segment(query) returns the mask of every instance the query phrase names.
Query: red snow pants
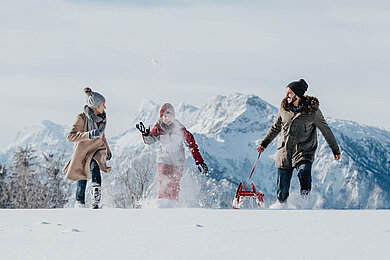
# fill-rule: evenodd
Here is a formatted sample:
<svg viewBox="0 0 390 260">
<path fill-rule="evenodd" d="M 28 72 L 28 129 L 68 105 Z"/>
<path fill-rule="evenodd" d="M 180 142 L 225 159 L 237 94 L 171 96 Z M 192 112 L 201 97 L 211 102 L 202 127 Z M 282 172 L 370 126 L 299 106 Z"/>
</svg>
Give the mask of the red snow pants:
<svg viewBox="0 0 390 260">
<path fill-rule="evenodd" d="M 184 167 L 182 166 L 177 166 L 160 163 L 158 163 L 159 183 L 159 194 L 158 198 L 163 198 L 173 200 L 178 200 L 180 188 L 180 184 Z"/>
</svg>

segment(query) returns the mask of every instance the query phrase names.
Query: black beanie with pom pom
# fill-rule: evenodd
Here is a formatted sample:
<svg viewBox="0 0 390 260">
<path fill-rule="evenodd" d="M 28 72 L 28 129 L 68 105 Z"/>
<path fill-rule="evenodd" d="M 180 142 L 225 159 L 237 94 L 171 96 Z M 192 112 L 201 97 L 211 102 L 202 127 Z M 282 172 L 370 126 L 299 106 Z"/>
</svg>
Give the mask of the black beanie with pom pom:
<svg viewBox="0 0 390 260">
<path fill-rule="evenodd" d="M 291 89 L 298 97 L 303 98 L 304 94 L 307 90 L 308 89 L 308 85 L 304 79 L 300 79 L 299 81 L 294 81 L 287 85 L 287 87 Z"/>
</svg>

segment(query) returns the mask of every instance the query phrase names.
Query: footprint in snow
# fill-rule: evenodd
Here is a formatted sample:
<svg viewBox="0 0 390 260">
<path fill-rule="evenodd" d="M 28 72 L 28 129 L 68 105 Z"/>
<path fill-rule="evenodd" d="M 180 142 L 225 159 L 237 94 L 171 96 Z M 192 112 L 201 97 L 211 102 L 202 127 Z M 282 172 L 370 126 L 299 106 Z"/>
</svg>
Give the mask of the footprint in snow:
<svg viewBox="0 0 390 260">
<path fill-rule="evenodd" d="M 43 221 L 41 222 L 40 223 L 40 224 L 45 225 L 51 224 L 51 223 Z"/>
<path fill-rule="evenodd" d="M 64 230 L 60 233 L 67 234 L 76 233 L 80 233 L 81 231 L 77 229 L 66 229 Z"/>
</svg>

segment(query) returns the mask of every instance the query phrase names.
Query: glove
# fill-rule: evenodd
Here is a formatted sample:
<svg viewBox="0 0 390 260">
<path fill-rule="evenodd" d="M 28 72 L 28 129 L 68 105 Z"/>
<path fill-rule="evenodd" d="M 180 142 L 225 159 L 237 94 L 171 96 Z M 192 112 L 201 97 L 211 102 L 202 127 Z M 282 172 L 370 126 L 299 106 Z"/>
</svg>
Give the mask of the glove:
<svg viewBox="0 0 390 260">
<path fill-rule="evenodd" d="M 200 172 L 204 174 L 207 174 L 208 172 L 208 167 L 204 161 L 200 162 L 197 162 L 196 165 L 197 165 Z"/>
<path fill-rule="evenodd" d="M 112 153 L 110 152 L 109 151 L 106 155 L 106 161 L 109 161 L 112 157 Z"/>
<path fill-rule="evenodd" d="M 143 136 L 149 136 L 150 132 L 150 128 L 149 126 L 146 130 L 146 128 L 142 122 L 139 123 L 141 124 L 136 124 L 136 128 L 141 132 Z"/>
<path fill-rule="evenodd" d="M 100 137 L 100 131 L 97 129 L 89 131 L 89 139 L 95 139 L 99 137 Z"/>
<path fill-rule="evenodd" d="M 257 148 L 257 150 L 260 154 L 261 153 L 266 149 L 261 145 L 260 144 Z"/>
</svg>

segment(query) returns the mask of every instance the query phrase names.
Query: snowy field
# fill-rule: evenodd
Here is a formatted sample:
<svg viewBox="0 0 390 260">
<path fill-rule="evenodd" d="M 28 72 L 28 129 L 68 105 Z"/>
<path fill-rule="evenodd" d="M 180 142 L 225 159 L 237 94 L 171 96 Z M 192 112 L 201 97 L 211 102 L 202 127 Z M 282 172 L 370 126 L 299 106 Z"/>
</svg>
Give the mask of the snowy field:
<svg viewBox="0 0 390 260">
<path fill-rule="evenodd" d="M 232 210 L 186 209 L 147 209 L 137 210 L 105 209 L 99 210 L 81 209 L 31 210 L 0 210 L 0 259 L 173 259 L 318 259 L 390 259 L 390 211 L 386 210 L 267 210 Z"/>
</svg>

